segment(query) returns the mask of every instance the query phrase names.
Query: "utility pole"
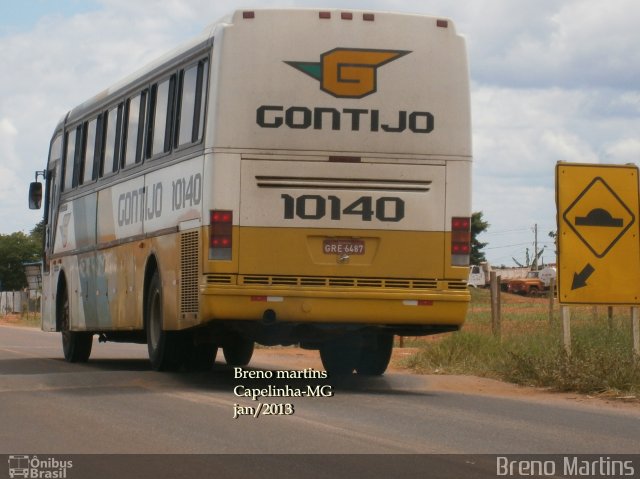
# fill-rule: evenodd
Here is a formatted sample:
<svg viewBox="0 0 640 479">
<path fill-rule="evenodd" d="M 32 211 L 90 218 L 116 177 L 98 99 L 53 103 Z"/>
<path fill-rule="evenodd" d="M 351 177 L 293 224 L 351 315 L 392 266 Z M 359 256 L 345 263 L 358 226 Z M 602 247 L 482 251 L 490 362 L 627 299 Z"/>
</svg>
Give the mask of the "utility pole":
<svg viewBox="0 0 640 479">
<path fill-rule="evenodd" d="M 538 228 L 537 224 L 534 224 L 534 258 L 532 264 L 532 270 L 534 265 L 535 265 L 535 270 L 539 269 L 538 268 L 538 242 L 537 238 L 538 234 Z"/>
</svg>

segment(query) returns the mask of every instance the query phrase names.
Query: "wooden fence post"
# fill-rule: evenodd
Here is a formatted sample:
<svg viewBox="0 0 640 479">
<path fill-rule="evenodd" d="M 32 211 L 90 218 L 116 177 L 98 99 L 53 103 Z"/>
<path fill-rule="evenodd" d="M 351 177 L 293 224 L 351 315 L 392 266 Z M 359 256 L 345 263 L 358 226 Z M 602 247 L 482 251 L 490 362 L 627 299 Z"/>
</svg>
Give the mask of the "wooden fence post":
<svg viewBox="0 0 640 479">
<path fill-rule="evenodd" d="M 571 355 L 571 342 L 570 319 L 570 310 L 568 306 L 563 305 L 561 308 L 562 321 L 563 327 L 563 342 L 564 348 L 567 354 L 567 355 Z"/>
<path fill-rule="evenodd" d="M 501 321 L 500 286 L 500 278 L 494 270 L 490 274 L 491 309 L 492 319 L 492 332 L 495 337 L 500 338 L 501 336 Z"/>
<path fill-rule="evenodd" d="M 553 325 L 554 315 L 554 309 L 555 289 L 555 285 L 556 281 L 555 278 L 551 278 L 549 288 L 549 301 L 548 314 L 549 326 Z"/>
</svg>

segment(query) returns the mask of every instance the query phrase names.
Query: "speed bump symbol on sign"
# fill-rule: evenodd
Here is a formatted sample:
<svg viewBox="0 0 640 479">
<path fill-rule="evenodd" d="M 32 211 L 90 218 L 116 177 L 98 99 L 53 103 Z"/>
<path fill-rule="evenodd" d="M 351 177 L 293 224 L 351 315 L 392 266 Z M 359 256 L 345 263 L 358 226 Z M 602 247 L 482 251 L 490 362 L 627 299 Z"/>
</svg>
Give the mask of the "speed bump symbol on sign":
<svg viewBox="0 0 640 479">
<path fill-rule="evenodd" d="M 579 238 L 597 258 L 603 258 L 635 222 L 635 216 L 630 209 L 607 183 L 602 177 L 595 177 L 563 213 L 563 219 Z"/>
</svg>

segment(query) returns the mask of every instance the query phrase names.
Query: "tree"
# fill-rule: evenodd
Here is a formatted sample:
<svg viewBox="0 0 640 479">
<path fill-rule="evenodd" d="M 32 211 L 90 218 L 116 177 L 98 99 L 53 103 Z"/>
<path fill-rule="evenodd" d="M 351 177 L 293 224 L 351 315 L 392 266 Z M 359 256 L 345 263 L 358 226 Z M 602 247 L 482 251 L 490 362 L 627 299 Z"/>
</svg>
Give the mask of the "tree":
<svg viewBox="0 0 640 479">
<path fill-rule="evenodd" d="M 42 247 L 42 243 L 37 234 L 27 235 L 21 231 L 6 235 L 0 235 L 0 284 L 2 290 L 20 290 L 28 285 L 26 279 L 23 264 L 25 262 L 32 262 L 40 260 L 40 252 Z"/>
<path fill-rule="evenodd" d="M 37 245 L 44 245 L 45 224 L 44 219 L 37 223 L 36 225 L 30 232 L 30 237 L 35 241 Z"/>
<path fill-rule="evenodd" d="M 557 258 L 558 254 L 557 251 L 558 239 L 558 235 L 557 231 L 550 231 L 548 234 L 549 237 L 553 239 L 554 243 L 554 253 L 556 256 Z"/>
<path fill-rule="evenodd" d="M 477 239 L 478 235 L 487 230 L 490 225 L 488 222 L 483 219 L 483 214 L 481 211 L 472 213 L 471 222 L 471 251 L 470 260 L 471 264 L 476 265 L 486 261 L 485 253 L 481 251 L 488 243 L 484 242 L 481 242 Z"/>
</svg>

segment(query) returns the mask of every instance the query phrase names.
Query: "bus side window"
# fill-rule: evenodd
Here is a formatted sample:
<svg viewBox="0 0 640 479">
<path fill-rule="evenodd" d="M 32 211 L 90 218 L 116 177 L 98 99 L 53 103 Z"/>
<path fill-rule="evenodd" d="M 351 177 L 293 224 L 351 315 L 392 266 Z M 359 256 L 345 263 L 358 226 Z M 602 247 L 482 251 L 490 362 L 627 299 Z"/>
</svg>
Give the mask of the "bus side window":
<svg viewBox="0 0 640 479">
<path fill-rule="evenodd" d="M 198 72 L 198 87 L 196 93 L 196 106 L 194 114 L 193 142 L 199 141 L 203 138 L 203 134 L 205 122 L 205 113 L 206 109 L 205 104 L 206 95 L 208 80 L 208 60 L 199 61 Z"/>
<path fill-rule="evenodd" d="M 177 124 L 176 131 L 175 146 L 180 147 L 197 142 L 202 138 L 202 133 L 204 121 L 204 94 L 206 85 L 207 73 L 206 67 L 208 63 L 207 60 L 202 60 L 197 64 L 180 72 Z"/>
<path fill-rule="evenodd" d="M 55 220 L 55 213 L 57 206 L 57 189 L 58 179 L 56 178 L 59 167 L 62 149 L 62 134 L 58 134 L 53 141 L 51 145 L 48 164 L 49 168 L 47 172 L 44 211 L 45 234 L 44 243 L 44 250 L 45 254 L 44 263 L 44 268 L 45 272 L 49 272 L 49 263 L 46 256 L 49 255 L 53 246 L 53 224 Z"/>
<path fill-rule="evenodd" d="M 122 104 L 110 109 L 107 113 L 103 114 L 102 155 L 101 160 L 100 177 L 106 176 L 118 170 L 120 151 L 120 146 L 122 115 Z"/>
<path fill-rule="evenodd" d="M 125 168 L 140 162 L 142 159 L 142 149 L 146 107 L 146 99 L 147 93 L 144 91 L 126 101 L 126 126 L 123 130 L 125 133 L 124 145 L 125 145 L 121 166 Z"/>
<path fill-rule="evenodd" d="M 97 144 L 98 134 L 98 118 L 94 118 L 94 119 L 86 123 L 84 129 L 84 135 L 85 137 L 83 147 L 82 159 L 81 166 L 82 164 L 80 179 L 80 184 L 85 184 L 90 182 L 95 178 L 94 173 L 94 162 Z"/>
<path fill-rule="evenodd" d="M 175 91 L 175 81 L 176 75 L 172 76 L 152 86 L 151 95 L 150 124 L 151 126 L 148 145 L 149 149 L 147 157 L 155 157 L 171 151 L 171 127 L 173 115 L 173 107 Z"/>
<path fill-rule="evenodd" d="M 77 154 L 79 149 L 78 144 L 81 139 L 81 128 L 79 125 L 76 129 L 70 130 L 66 133 L 66 145 L 64 159 L 64 176 L 63 191 L 67 191 L 78 185 L 77 184 L 78 176 Z"/>
</svg>

